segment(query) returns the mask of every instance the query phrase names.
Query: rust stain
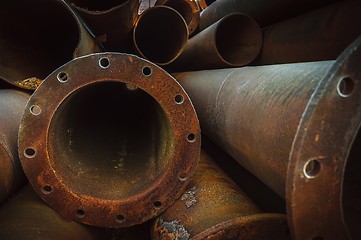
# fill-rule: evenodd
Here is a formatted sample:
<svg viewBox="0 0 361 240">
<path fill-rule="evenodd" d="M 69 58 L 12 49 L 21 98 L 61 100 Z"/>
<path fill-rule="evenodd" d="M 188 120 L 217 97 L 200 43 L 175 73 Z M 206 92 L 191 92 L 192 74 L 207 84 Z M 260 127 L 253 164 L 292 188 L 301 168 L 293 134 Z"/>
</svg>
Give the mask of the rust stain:
<svg viewBox="0 0 361 240">
<path fill-rule="evenodd" d="M 196 191 L 196 187 L 195 186 L 193 187 L 188 191 L 182 195 L 181 200 L 183 201 L 187 208 L 189 208 L 194 205 L 194 204 L 198 202 L 197 201 L 195 195 Z"/>
</svg>

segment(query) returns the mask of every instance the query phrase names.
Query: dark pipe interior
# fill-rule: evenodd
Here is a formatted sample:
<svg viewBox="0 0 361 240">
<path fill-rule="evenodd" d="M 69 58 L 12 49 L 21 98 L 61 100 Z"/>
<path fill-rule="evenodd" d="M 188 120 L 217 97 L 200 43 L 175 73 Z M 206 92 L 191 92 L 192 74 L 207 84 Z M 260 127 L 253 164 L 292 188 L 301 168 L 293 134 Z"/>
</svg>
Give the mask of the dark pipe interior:
<svg viewBox="0 0 361 240">
<path fill-rule="evenodd" d="M 139 20 L 134 33 L 134 40 L 138 49 L 144 56 L 146 58 L 156 63 L 167 63 L 175 58 L 180 52 L 187 40 L 188 36 L 187 27 L 183 19 L 176 11 L 166 7 L 160 7 L 160 6 L 143 13 L 143 15 Z"/>
<path fill-rule="evenodd" d="M 361 224 L 361 167 L 361 135 L 359 131 L 355 139 L 348 157 L 343 179 L 343 184 L 342 203 L 344 218 L 344 222 L 347 228 L 352 239 L 361 239 L 360 222 Z"/>
<path fill-rule="evenodd" d="M 192 20 L 193 17 L 192 13 L 192 9 L 188 2 L 186 0 L 182 1 L 176 0 L 169 0 L 164 4 L 176 10 L 184 19 L 187 25 L 189 25 Z"/>
<path fill-rule="evenodd" d="M 70 95 L 60 106 L 52 120 L 49 137 L 52 148 L 51 156 L 55 157 L 54 164 L 57 173 L 65 184 L 75 192 L 107 199 L 117 199 L 136 194 L 148 187 L 164 170 L 172 153 L 173 142 L 172 133 L 168 118 L 160 105 L 148 94 L 140 89 L 130 90 L 124 83 L 110 82 L 90 85 Z"/>
<path fill-rule="evenodd" d="M 79 32 L 77 24 L 73 16 L 66 6 L 59 1 L 38 0 L 32 1 L 17 1 L 3 1 L 0 11 L 0 76 L 13 82 L 19 81 L 33 77 L 43 79 L 53 71 L 73 58 L 73 53 L 77 46 L 79 39 Z"/>
<path fill-rule="evenodd" d="M 219 53 L 222 58 L 226 61 L 232 65 L 238 65 L 238 66 L 246 64 L 253 60 L 256 56 L 258 54 L 259 48 L 258 44 L 260 44 L 258 40 L 260 32 L 257 25 L 249 18 L 245 16 L 241 15 L 232 15 L 222 20 L 217 29 L 216 36 L 216 45 Z"/>
<path fill-rule="evenodd" d="M 137 0 L 91 0 L 68 0 L 66 1 L 76 6 L 77 7 L 91 11 L 104 11 L 109 10 L 115 7 L 123 4 L 124 2 L 129 1 L 139 1 Z"/>
</svg>

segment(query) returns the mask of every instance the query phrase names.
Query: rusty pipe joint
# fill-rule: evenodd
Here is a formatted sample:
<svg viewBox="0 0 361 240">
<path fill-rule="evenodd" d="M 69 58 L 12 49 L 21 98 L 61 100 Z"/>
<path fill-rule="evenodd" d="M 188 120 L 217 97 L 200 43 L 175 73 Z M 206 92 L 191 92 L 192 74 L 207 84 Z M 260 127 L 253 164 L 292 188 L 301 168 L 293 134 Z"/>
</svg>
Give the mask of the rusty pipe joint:
<svg viewBox="0 0 361 240">
<path fill-rule="evenodd" d="M 86 224 L 103 227 L 121 227 L 139 224 L 160 214 L 181 195 L 192 177 L 200 152 L 200 132 L 198 119 L 192 104 L 182 87 L 166 72 L 154 64 L 133 55 L 114 53 L 103 53 L 90 55 L 72 61 L 53 72 L 32 96 L 26 108 L 19 132 L 19 152 L 23 168 L 33 187 L 43 200 L 65 217 Z"/>
</svg>

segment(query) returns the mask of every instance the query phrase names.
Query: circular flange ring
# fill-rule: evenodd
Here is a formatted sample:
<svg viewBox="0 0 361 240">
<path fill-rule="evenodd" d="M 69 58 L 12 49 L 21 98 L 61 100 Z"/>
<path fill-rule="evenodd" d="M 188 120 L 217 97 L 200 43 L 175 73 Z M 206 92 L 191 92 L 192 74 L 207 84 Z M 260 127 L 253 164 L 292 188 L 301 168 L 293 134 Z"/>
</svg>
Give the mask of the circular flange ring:
<svg viewBox="0 0 361 240">
<path fill-rule="evenodd" d="M 199 122 L 192 104 L 188 96 L 178 82 L 162 69 L 150 62 L 133 55 L 117 53 L 101 53 L 89 55 L 75 59 L 59 68 L 49 75 L 34 93 L 28 103 L 21 123 L 19 135 L 19 154 L 23 168 L 32 186 L 41 198 L 64 217 L 86 224 L 101 227 L 123 227 L 141 223 L 160 214 L 180 196 L 190 181 L 198 161 L 200 152 L 200 133 Z M 72 170 L 64 171 L 59 168 L 62 158 L 54 153 L 54 141 L 60 137 L 57 133 L 51 130 L 59 110 L 65 104 L 69 104 L 69 100 L 85 89 L 103 84 L 103 83 L 128 84 L 134 89 L 138 88 L 151 96 L 158 107 L 163 110 L 168 122 L 171 139 L 170 147 L 165 155 L 167 159 L 164 169 L 140 191 L 118 198 L 112 195 L 112 189 L 109 185 L 110 196 L 99 197 L 99 194 L 86 194 L 93 191 L 85 191 L 90 186 L 77 182 L 76 178 L 65 181 L 65 175 L 70 174 Z M 97 179 L 90 179 L 89 184 L 96 183 Z M 145 179 L 148 175 L 144 173 Z M 74 182 L 69 185 L 69 181 Z"/>
</svg>

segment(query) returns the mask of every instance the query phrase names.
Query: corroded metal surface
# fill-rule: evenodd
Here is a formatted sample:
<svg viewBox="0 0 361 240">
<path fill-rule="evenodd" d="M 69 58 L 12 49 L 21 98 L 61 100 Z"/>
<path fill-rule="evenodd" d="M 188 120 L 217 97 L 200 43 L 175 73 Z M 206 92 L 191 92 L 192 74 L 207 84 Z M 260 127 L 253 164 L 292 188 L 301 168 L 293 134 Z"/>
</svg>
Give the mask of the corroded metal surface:
<svg viewBox="0 0 361 240">
<path fill-rule="evenodd" d="M 167 6 L 158 5 L 147 9 L 140 15 L 135 25 L 133 33 L 133 39 L 136 50 L 141 56 L 159 65 L 167 65 L 174 61 L 180 54 L 188 40 L 188 28 L 186 23 L 182 16 L 175 10 Z"/>
<path fill-rule="evenodd" d="M 17 151 L 18 130 L 22 115 L 30 95 L 26 93 L 16 90 L 0 90 L 0 170 L 0 203 L 10 194 L 26 182 L 20 163 Z"/>
<path fill-rule="evenodd" d="M 0 52 L 1 56 L 7 56 L 0 58 L 0 78 L 19 87 L 31 90 L 35 89 L 43 79 L 55 69 L 75 57 L 98 51 L 99 49 L 92 38 L 77 18 L 74 13 L 66 3 L 60 0 L 50 1 L 45 0 L 23 1 L 14 0 L 3 2 L 0 9 Z M 14 17 L 16 15 L 16 21 L 8 21 Z"/>
<path fill-rule="evenodd" d="M 103 239 L 103 238 L 99 236 L 99 230 L 92 229 L 83 225 L 63 219 L 52 209 L 43 202 L 35 193 L 31 188 L 31 186 L 27 186 L 20 191 L 12 198 L 0 208 L 0 239 L 9 240 L 32 240 L 36 239 L 47 240 L 75 240 L 84 239 L 88 240 Z"/>
<path fill-rule="evenodd" d="M 263 30 L 263 45 L 262 50 L 258 58 L 253 64 L 257 65 L 313 61 L 328 60 L 335 60 L 349 44 L 353 42 L 361 33 L 361 1 L 343 1 L 326 7 L 269 27 Z"/>
<path fill-rule="evenodd" d="M 236 184 L 229 179 L 214 163 L 205 152 L 202 152 L 196 174 L 186 193 L 156 220 L 153 230 L 153 239 L 261 239 L 288 239 L 286 215 L 281 214 L 263 214 L 239 188 Z"/>
<path fill-rule="evenodd" d="M 355 160 L 359 157 L 360 142 L 358 134 L 361 118 L 359 82 L 361 72 L 359 67 L 361 38 L 352 45 L 335 61 L 248 67 L 236 69 L 182 73 L 174 74 L 191 97 L 197 111 L 204 133 L 217 143 L 241 164 L 286 199 L 293 236 L 297 239 L 316 239 L 327 238 L 345 239 L 349 237 L 360 238 L 359 231 L 355 223 L 360 222 L 360 164 Z"/>
<path fill-rule="evenodd" d="M 329 4 L 338 0 L 320 0 L 316 1 L 308 0 L 299 1 L 295 0 L 276 0 L 272 1 L 266 0 L 217 0 L 207 7 L 201 14 L 199 26 L 201 31 L 206 28 L 223 17 L 231 13 L 240 12 L 248 15 L 253 18 L 263 27 L 303 13 L 308 11 Z"/>
<path fill-rule="evenodd" d="M 32 96 L 26 108 L 19 132 L 19 152 L 24 170 L 36 192 L 51 206 L 65 217 L 90 225 L 109 227 L 123 227 L 141 223 L 161 213 L 175 201 L 184 191 L 192 176 L 199 157 L 200 147 L 200 132 L 198 120 L 193 106 L 184 90 L 171 76 L 154 64 L 133 55 L 115 53 L 92 54 L 72 61 L 52 73 L 42 84 Z"/>
<path fill-rule="evenodd" d="M 139 0 L 124 0 L 102 1 L 71 0 L 66 0 L 81 16 L 96 36 L 98 40 L 105 46 L 108 51 L 129 51 L 131 41 L 132 29 L 138 16 Z"/>
<path fill-rule="evenodd" d="M 262 46 L 262 33 L 260 28 L 254 20 L 244 14 L 237 13 L 228 15 L 193 37 L 189 40 L 185 48 L 179 57 L 169 66 L 174 70 L 180 71 L 189 70 L 197 70 L 217 68 L 242 66 L 247 64 L 254 60 L 258 55 Z"/>
<path fill-rule="evenodd" d="M 159 0 L 154 4 L 159 5 L 163 5 L 168 6 L 174 9 L 179 13 L 181 14 L 185 21 L 188 27 L 188 31 L 190 36 L 197 28 L 199 23 L 200 15 L 200 9 L 197 2 L 194 0 Z"/>
</svg>

